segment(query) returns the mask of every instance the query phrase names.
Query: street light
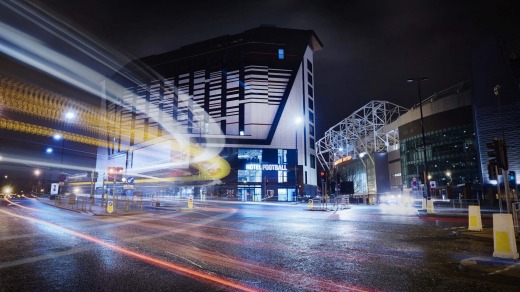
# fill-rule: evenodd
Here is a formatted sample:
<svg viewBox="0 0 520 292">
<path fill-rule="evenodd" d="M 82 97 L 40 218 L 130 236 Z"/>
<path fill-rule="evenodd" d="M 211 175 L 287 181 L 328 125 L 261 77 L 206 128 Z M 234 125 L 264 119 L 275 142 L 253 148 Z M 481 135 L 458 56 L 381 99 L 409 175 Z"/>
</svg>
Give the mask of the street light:
<svg viewBox="0 0 520 292">
<path fill-rule="evenodd" d="M 420 112 L 421 130 L 422 134 L 422 138 L 424 161 L 424 185 L 426 189 L 427 200 L 431 200 L 428 178 L 428 166 L 427 155 L 425 137 L 424 126 L 424 122 L 422 106 L 422 100 L 421 93 L 420 82 L 428 80 L 428 77 L 421 77 L 419 78 L 411 78 L 407 79 L 408 84 L 409 83 L 417 81 Z"/>
<path fill-rule="evenodd" d="M 449 182 L 446 184 L 450 184 L 452 181 L 451 173 L 452 172 L 448 171 L 447 170 L 446 175 L 449 179 Z"/>
<path fill-rule="evenodd" d="M 33 192 L 37 192 L 39 185 L 39 177 L 40 173 L 41 173 L 39 169 L 37 169 L 34 171 L 34 175 L 35 175 L 37 179 L 37 183 L 35 189 L 34 187 Z"/>
<path fill-rule="evenodd" d="M 53 148 L 49 147 L 47 147 L 45 153 L 51 155 L 51 161 L 48 168 L 48 178 L 49 190 L 50 190 L 52 182 L 52 172 L 53 154 Z M 45 179 L 44 177 L 43 185 L 44 189 L 46 185 Z M 47 161 L 47 156 L 46 158 L 46 163 Z M 43 191 L 42 192 L 43 194 Z"/>
<path fill-rule="evenodd" d="M 298 176 L 298 164 L 299 160 L 298 151 L 298 130 L 299 126 L 303 121 L 302 117 L 301 116 L 297 116 L 295 119 L 295 150 L 296 154 L 295 167 L 295 182 L 296 186 L 295 191 L 295 197 L 294 199 L 297 204 L 298 192 L 298 188 L 299 190 L 298 183 L 299 185 Z"/>
</svg>

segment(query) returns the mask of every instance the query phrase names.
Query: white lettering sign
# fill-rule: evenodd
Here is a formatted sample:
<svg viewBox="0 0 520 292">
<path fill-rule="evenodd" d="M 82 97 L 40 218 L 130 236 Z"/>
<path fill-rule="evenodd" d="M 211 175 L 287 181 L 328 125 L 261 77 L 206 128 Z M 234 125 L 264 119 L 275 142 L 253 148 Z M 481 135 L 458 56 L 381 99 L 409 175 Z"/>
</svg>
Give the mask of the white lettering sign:
<svg viewBox="0 0 520 292">
<path fill-rule="evenodd" d="M 287 165 L 269 164 L 246 164 L 246 170 L 268 170 L 283 171 L 287 171 Z"/>
</svg>

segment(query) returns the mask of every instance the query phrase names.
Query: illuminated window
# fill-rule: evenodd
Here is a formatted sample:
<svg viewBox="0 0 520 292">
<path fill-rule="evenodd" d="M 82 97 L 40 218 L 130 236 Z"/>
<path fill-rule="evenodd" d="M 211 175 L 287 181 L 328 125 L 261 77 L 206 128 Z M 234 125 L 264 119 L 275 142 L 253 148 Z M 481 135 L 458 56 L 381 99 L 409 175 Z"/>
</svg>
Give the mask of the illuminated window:
<svg viewBox="0 0 520 292">
<path fill-rule="evenodd" d="M 287 150 L 282 149 L 278 149 L 278 164 L 282 165 L 283 164 L 287 164 Z"/>
<path fill-rule="evenodd" d="M 282 60 L 283 58 L 284 60 L 284 49 L 280 48 L 279 50 L 278 48 L 278 58 Z"/>
<path fill-rule="evenodd" d="M 285 171 L 278 171 L 278 182 L 287 182 L 287 173 L 289 172 Z"/>
</svg>

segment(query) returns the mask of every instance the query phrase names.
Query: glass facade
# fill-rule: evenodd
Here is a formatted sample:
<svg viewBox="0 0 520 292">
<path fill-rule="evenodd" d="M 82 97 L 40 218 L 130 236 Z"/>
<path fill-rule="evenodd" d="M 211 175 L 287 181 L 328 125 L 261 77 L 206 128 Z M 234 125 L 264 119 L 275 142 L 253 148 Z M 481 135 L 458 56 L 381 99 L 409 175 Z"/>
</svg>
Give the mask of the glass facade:
<svg viewBox="0 0 520 292">
<path fill-rule="evenodd" d="M 473 124 L 445 128 L 425 133 L 427 158 L 428 162 L 429 181 L 434 182 L 435 188 L 441 188 L 444 186 L 455 186 L 469 183 L 474 184 L 480 183 L 478 152 Z M 400 142 L 401 161 L 403 185 L 411 189 L 415 177 L 421 184 L 421 174 L 424 170 L 423 144 L 421 134 L 403 139 Z"/>
</svg>

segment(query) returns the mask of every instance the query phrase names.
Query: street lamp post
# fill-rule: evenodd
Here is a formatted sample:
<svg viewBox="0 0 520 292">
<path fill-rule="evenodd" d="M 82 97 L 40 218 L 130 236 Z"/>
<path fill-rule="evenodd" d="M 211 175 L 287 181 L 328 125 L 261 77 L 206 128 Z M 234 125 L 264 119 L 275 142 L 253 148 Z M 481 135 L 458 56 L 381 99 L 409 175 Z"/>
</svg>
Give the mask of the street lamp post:
<svg viewBox="0 0 520 292">
<path fill-rule="evenodd" d="M 41 170 L 37 169 L 34 171 L 34 175 L 35 175 L 37 179 L 36 186 L 33 190 L 33 193 L 37 193 L 39 188 L 39 179 L 40 171 Z"/>
<path fill-rule="evenodd" d="M 298 130 L 299 126 L 302 122 L 302 118 L 301 117 L 297 117 L 295 120 L 295 150 L 296 154 L 295 167 L 295 187 L 296 185 L 295 192 L 295 197 L 294 199 L 297 204 L 299 189 L 298 183 L 299 185 L 298 176 L 298 162 L 299 158 L 298 153 Z"/>
<path fill-rule="evenodd" d="M 422 77 L 418 78 L 411 78 L 407 79 L 407 82 L 410 83 L 416 81 L 417 81 L 420 112 L 421 129 L 422 137 L 423 150 L 424 162 L 424 185 L 426 189 L 426 194 L 427 200 L 431 200 L 430 189 L 428 179 L 428 166 L 426 146 L 424 126 L 424 122 L 422 106 L 422 100 L 421 93 L 420 82 L 428 80 L 428 78 L 426 77 Z"/>
<path fill-rule="evenodd" d="M 49 147 L 47 148 L 46 149 L 46 154 L 52 155 L 51 156 L 50 163 L 48 169 L 48 182 L 47 182 L 49 185 L 49 194 L 52 184 L 52 172 L 53 154 L 53 148 Z M 43 185 L 45 189 L 46 184 L 45 181 L 45 177 L 44 179 Z M 46 162 L 48 161 L 46 156 Z"/>
</svg>

